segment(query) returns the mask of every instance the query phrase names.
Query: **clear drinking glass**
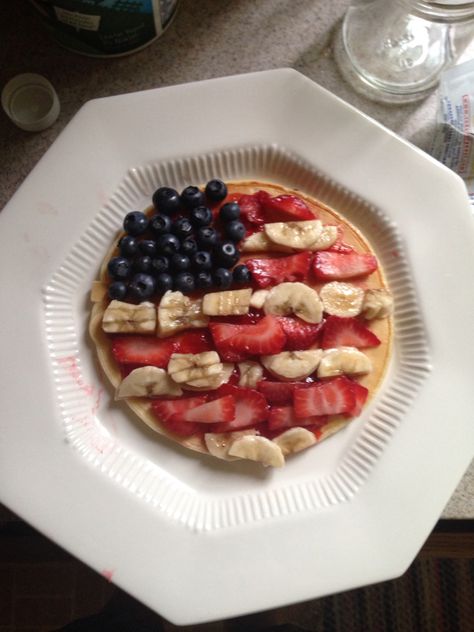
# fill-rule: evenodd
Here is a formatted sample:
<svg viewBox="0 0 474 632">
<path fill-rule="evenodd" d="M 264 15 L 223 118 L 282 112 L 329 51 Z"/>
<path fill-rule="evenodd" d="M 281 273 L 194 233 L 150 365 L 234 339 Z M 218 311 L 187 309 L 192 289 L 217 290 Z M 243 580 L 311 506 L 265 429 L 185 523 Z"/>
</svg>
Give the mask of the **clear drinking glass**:
<svg viewBox="0 0 474 632">
<path fill-rule="evenodd" d="M 358 91 L 375 100 L 396 103 L 415 101 L 424 97 L 437 85 L 441 71 L 456 60 L 474 36 L 474 3 L 451 0 L 436 2 L 412 0 L 352 0 L 337 34 L 334 51 L 336 60 L 345 79 Z"/>
</svg>

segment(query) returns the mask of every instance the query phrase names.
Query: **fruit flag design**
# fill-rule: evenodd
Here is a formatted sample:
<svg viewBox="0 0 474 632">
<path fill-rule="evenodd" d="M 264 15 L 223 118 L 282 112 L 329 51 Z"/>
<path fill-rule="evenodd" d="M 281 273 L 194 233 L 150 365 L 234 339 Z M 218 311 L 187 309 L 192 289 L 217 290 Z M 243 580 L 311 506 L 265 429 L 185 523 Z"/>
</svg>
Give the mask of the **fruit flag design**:
<svg viewBox="0 0 474 632">
<path fill-rule="evenodd" d="M 124 401 L 151 428 L 183 446 L 226 460 L 251 459 L 267 466 L 282 467 L 287 456 L 318 443 L 358 417 L 381 382 L 390 353 L 392 299 L 377 257 L 359 231 L 334 210 L 306 195 L 275 184 L 255 182 L 225 183 L 216 177 L 203 186 L 189 185 L 180 192 L 168 186 L 158 186 L 147 209 L 131 210 L 123 219 L 122 231 L 113 240 L 91 292 L 92 308 L 89 328 L 101 368 L 116 389 L 116 398 Z"/>
</svg>

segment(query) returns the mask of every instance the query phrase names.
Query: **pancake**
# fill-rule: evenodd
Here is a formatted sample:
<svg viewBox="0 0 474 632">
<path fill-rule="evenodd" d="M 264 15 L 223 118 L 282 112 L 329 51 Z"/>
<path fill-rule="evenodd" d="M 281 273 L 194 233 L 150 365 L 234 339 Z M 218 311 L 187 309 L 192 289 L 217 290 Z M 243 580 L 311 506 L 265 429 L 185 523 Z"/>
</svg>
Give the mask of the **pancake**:
<svg viewBox="0 0 474 632">
<path fill-rule="evenodd" d="M 159 419 L 153 409 L 156 398 L 141 397 L 126 397 L 124 401 L 137 417 L 154 431 L 186 448 L 227 460 L 246 458 L 259 461 L 266 465 L 282 465 L 286 455 L 318 443 L 343 428 L 355 418 L 339 414 L 330 416 L 315 428 L 311 426 L 297 432 L 298 425 L 285 428 L 281 433 L 269 432 L 265 424 L 223 433 L 208 432 L 214 428 L 206 423 L 206 432 L 199 432 L 186 436 L 170 431 L 169 427 Z M 325 225 L 338 226 L 339 235 L 343 236 L 343 250 L 372 255 L 373 251 L 366 238 L 338 212 L 319 201 L 299 191 L 291 190 L 278 184 L 255 181 L 226 182 L 228 196 L 218 204 L 217 209 L 227 201 L 239 199 L 241 195 L 252 195 L 264 190 L 269 196 L 295 196 L 304 202 L 314 215 Z M 98 279 L 93 285 L 91 293 L 92 308 L 89 324 L 89 332 L 95 347 L 100 368 L 115 389 L 119 388 L 123 378 L 123 367 L 119 366 L 112 351 L 113 334 L 105 332 L 102 325 L 104 314 L 111 301 L 106 291 L 111 280 L 108 271 L 108 262 L 119 254 L 118 243 L 124 232 L 119 232 L 115 236 L 101 266 Z M 390 357 L 392 341 L 392 319 L 388 315 L 362 321 L 380 340 L 380 345 L 361 350 L 369 359 L 373 369 L 367 374 L 351 376 L 352 380 L 368 389 L 368 398 L 372 398 L 382 380 Z M 350 285 L 361 289 L 365 295 L 372 290 L 381 291 L 390 296 L 383 270 L 379 261 L 377 269 L 369 274 L 343 280 Z M 278 259 L 298 251 L 282 246 L 282 252 L 242 252 L 239 265 L 253 259 Z M 319 293 L 327 281 L 317 280 L 311 273 L 305 283 Z M 146 301 L 159 305 L 161 297 L 156 296 Z M 151 206 L 144 212 L 150 217 L 157 211 Z M 185 396 L 194 395 L 188 389 Z M 217 316 L 210 320 L 220 320 Z M 200 390 L 195 395 L 202 395 Z M 207 293 L 201 290 L 200 295 Z"/>
</svg>

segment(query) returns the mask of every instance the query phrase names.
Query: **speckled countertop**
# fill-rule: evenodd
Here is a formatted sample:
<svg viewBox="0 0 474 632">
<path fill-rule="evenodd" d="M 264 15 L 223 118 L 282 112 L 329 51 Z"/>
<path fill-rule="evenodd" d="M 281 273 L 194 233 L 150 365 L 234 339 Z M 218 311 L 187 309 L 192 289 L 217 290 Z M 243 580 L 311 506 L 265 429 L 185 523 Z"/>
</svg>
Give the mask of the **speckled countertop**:
<svg viewBox="0 0 474 632">
<path fill-rule="evenodd" d="M 52 41 L 27 2 L 2 2 L 0 9 L 0 87 L 19 72 L 36 72 L 44 75 L 55 85 L 61 104 L 61 112 L 58 120 L 51 128 L 39 133 L 24 132 L 13 126 L 2 111 L 0 115 L 0 162 L 2 169 L 0 184 L 0 209 L 4 206 L 60 132 L 82 105 L 90 99 L 222 76 L 282 67 L 293 67 L 425 151 L 429 149 L 434 130 L 437 105 L 436 92 L 420 103 L 401 106 L 387 106 L 374 103 L 359 95 L 343 81 L 334 62 L 331 45 L 333 34 L 348 4 L 348 0 L 329 2 L 322 0 L 237 0 L 183 0 L 176 18 L 163 36 L 141 51 L 128 56 L 111 59 L 96 59 L 79 56 L 61 48 Z M 442 518 L 474 518 L 474 465 L 471 465 L 444 511 Z"/>
</svg>

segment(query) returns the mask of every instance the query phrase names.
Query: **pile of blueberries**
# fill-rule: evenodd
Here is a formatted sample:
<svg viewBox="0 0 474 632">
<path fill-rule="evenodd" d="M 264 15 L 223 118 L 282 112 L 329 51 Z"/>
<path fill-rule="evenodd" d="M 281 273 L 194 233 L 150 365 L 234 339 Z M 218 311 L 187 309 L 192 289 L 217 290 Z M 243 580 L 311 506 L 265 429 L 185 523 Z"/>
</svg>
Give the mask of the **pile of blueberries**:
<svg viewBox="0 0 474 632">
<path fill-rule="evenodd" d="M 151 197 L 155 213 L 150 218 L 142 212 L 134 211 L 127 214 L 122 225 L 126 234 L 118 241 L 119 254 L 108 262 L 108 272 L 111 279 L 108 290 L 109 299 L 122 300 L 129 297 L 133 300 L 146 300 L 170 290 L 188 293 L 198 290 L 225 290 L 234 285 L 239 286 L 248 284 L 251 279 L 250 270 L 244 265 L 236 265 L 240 257 L 236 244 L 244 238 L 246 233 L 245 226 L 240 220 L 240 208 L 237 202 L 229 202 L 222 205 L 217 214 L 216 229 L 212 212 L 209 206 L 214 206 L 227 197 L 227 187 L 220 179 L 213 179 L 208 182 L 203 193 L 197 186 L 188 186 L 180 194 L 171 187 L 159 187 Z"/>
</svg>

